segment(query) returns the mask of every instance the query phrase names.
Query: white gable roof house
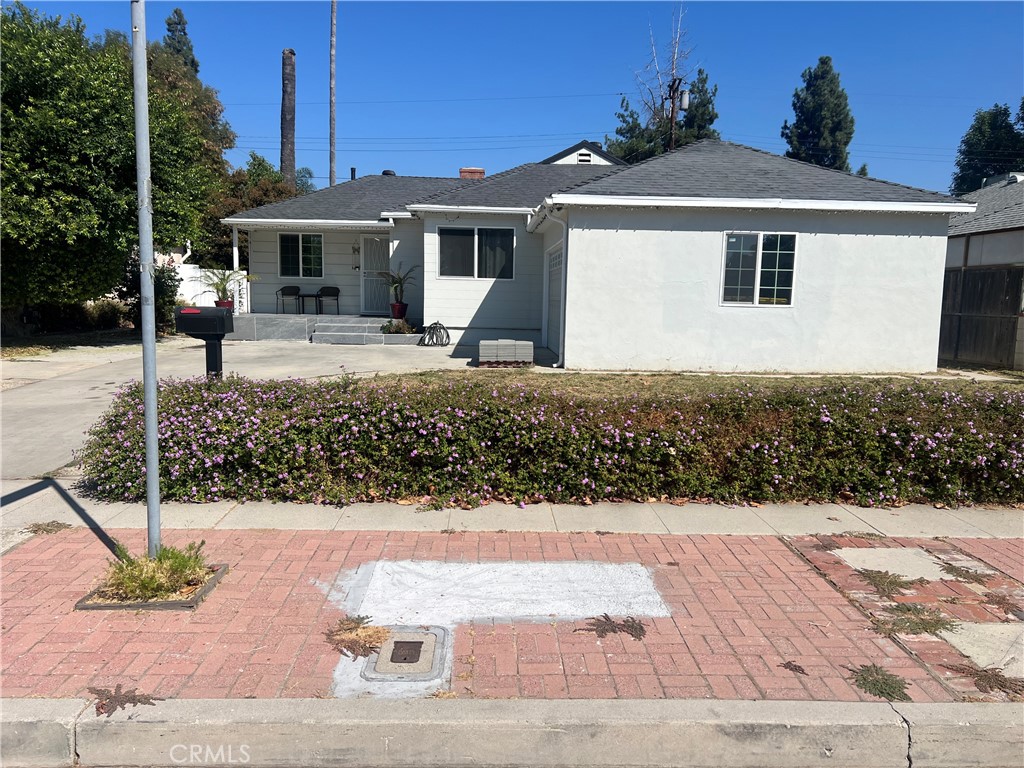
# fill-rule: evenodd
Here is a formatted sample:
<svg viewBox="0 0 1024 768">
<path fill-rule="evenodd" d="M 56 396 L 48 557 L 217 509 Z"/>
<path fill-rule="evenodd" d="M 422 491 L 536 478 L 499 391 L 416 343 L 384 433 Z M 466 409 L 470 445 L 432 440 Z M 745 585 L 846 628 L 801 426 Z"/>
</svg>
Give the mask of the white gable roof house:
<svg viewBox="0 0 1024 768">
<path fill-rule="evenodd" d="M 529 163 L 489 177 L 469 168 L 462 178 L 371 176 L 229 217 L 224 223 L 249 232 L 250 270 L 261 278 L 252 284 L 253 338 L 259 338 L 259 315 L 291 311 L 276 300 L 278 288 L 298 285 L 308 294 L 325 285 L 340 288 L 338 312 L 351 318 L 297 317 L 313 341 L 352 340 L 329 323 L 364 322 L 363 341 L 381 343 L 374 331 L 388 311 L 386 285 L 376 274 L 380 270 L 416 267 L 415 282 L 406 292 L 410 320 L 417 324 L 444 323 L 455 343 L 469 347 L 488 339 L 517 339 L 551 350 L 559 365 L 574 369 L 751 372 L 924 372 L 936 369 L 947 230 L 950 214 L 974 212 L 975 205 L 937 193 L 826 169 L 724 141 L 704 140 L 629 167 L 585 141 L 539 163 Z"/>
</svg>

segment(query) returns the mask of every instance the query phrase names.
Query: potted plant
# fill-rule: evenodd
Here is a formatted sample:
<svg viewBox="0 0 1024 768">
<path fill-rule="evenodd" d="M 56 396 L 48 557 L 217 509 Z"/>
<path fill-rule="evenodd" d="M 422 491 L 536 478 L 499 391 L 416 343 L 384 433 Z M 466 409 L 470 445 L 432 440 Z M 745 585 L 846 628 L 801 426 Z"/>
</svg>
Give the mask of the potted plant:
<svg viewBox="0 0 1024 768">
<path fill-rule="evenodd" d="M 256 275 L 251 275 L 239 270 L 216 269 L 200 270 L 199 280 L 202 284 L 214 292 L 216 296 L 214 305 L 218 307 L 230 308 L 234 307 L 233 297 L 236 286 L 243 282 L 250 282 L 258 279 Z"/>
<path fill-rule="evenodd" d="M 402 262 L 399 262 L 397 271 L 378 272 L 379 276 L 387 280 L 394 298 L 394 302 L 390 304 L 392 319 L 404 319 L 409 305 L 404 302 L 404 293 L 405 287 L 413 282 L 411 276 L 417 267 L 415 264 L 403 273 L 402 269 Z"/>
</svg>

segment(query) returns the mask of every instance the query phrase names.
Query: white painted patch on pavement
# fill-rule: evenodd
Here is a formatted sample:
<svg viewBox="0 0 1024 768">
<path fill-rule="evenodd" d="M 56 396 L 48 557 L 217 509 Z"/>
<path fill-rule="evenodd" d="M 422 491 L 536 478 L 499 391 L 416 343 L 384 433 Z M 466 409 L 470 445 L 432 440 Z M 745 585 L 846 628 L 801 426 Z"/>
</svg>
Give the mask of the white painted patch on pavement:
<svg viewBox="0 0 1024 768">
<path fill-rule="evenodd" d="M 923 578 L 930 581 L 937 581 L 950 577 L 941 570 L 941 562 L 923 549 L 915 548 L 856 547 L 831 550 L 836 555 L 854 569 L 865 570 L 885 571 L 911 579 Z"/>
<path fill-rule="evenodd" d="M 475 620 L 570 620 L 587 618 L 605 613 L 615 616 L 666 617 L 671 614 L 654 585 L 652 572 L 642 565 L 582 562 L 538 563 L 453 563 L 417 561 L 377 561 L 340 574 L 329 594 L 330 599 L 350 614 L 369 615 L 377 625 L 436 625 L 449 627 Z"/>
<path fill-rule="evenodd" d="M 956 632 L 941 632 L 941 637 L 973 661 L 979 668 L 1000 667 L 1007 676 L 1020 678 L 1024 677 L 1024 626 L 1017 622 L 1006 623 L 962 623 Z"/>
<path fill-rule="evenodd" d="M 613 616 L 666 617 L 671 614 L 654 585 L 652 570 L 635 563 L 622 564 L 583 562 L 535 563 L 451 563 L 416 561 L 375 561 L 339 573 L 333 584 L 313 583 L 326 592 L 330 601 L 350 615 L 370 616 L 374 625 L 443 626 L 450 631 L 440 679 L 421 682 L 370 681 L 359 676 L 366 660 L 354 661 L 342 656 L 335 670 L 332 692 L 335 697 L 413 698 L 425 696 L 450 684 L 453 660 L 454 627 L 473 620 L 524 621 L 578 620 L 607 613 Z"/>
</svg>

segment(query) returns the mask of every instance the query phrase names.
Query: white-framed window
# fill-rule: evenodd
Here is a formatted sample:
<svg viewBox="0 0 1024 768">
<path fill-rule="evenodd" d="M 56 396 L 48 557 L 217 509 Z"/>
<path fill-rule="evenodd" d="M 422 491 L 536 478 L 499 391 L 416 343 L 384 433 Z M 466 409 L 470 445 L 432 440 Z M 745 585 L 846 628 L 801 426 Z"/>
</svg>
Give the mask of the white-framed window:
<svg viewBox="0 0 1024 768">
<path fill-rule="evenodd" d="M 279 277 L 323 278 L 323 234 L 295 233 L 279 233 Z"/>
<path fill-rule="evenodd" d="M 445 227 L 438 229 L 439 249 L 439 277 L 514 280 L 514 241 L 515 230 L 511 228 L 480 227 L 470 228 Z"/>
<path fill-rule="evenodd" d="M 792 305 L 796 244 L 796 235 L 791 233 L 752 233 L 730 232 L 725 235 L 725 254 L 724 258 L 721 303 L 731 305 L 787 306 Z"/>
</svg>

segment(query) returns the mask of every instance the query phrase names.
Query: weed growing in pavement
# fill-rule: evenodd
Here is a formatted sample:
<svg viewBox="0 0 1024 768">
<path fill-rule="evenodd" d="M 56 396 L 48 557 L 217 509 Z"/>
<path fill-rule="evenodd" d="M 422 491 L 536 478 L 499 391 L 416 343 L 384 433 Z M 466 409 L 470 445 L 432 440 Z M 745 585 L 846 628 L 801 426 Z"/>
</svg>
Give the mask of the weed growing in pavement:
<svg viewBox="0 0 1024 768">
<path fill-rule="evenodd" d="M 892 637 L 898 634 L 910 635 L 925 634 L 936 634 L 942 631 L 956 631 L 960 628 L 957 622 L 944 616 L 940 611 L 922 605 L 910 603 L 902 603 L 887 607 L 886 611 L 890 613 L 890 617 L 872 617 L 872 623 L 876 631 L 887 637 Z"/>
<path fill-rule="evenodd" d="M 32 523 L 26 526 L 25 530 L 33 535 L 46 534 L 53 534 L 73 527 L 69 524 L 58 521 L 50 521 L 48 522 L 42 522 Z"/>
<path fill-rule="evenodd" d="M 857 569 L 857 573 L 874 588 L 879 595 L 885 598 L 890 598 L 916 585 L 924 584 L 928 581 L 923 578 L 909 579 L 900 574 L 896 574 L 886 571 L 880 571 L 868 569 Z"/>
<path fill-rule="evenodd" d="M 1011 598 L 1004 594 L 995 592 L 990 592 L 985 596 L 984 603 L 1003 610 L 1007 614 L 1013 616 L 1024 621 L 1024 607 Z"/>
<path fill-rule="evenodd" d="M 598 617 L 594 617 L 588 620 L 588 626 L 574 631 L 579 632 L 593 632 L 600 638 L 606 637 L 608 634 L 625 633 L 637 640 L 641 640 L 646 634 L 646 628 L 643 622 L 631 616 L 627 616 L 623 621 L 614 620 L 606 613 Z"/>
<path fill-rule="evenodd" d="M 601 500 L 702 499 L 721 501 L 851 500 L 867 506 L 922 499 L 948 504 L 1024 502 L 1024 391 L 946 387 L 934 382 L 831 380 L 778 382 L 708 381 L 684 385 L 688 377 L 589 377 L 590 391 L 571 378 L 480 374 L 371 380 L 261 381 L 235 377 L 163 381 L 159 393 L 162 497 L 197 503 L 229 498 L 336 503 L 417 498 L 429 506 L 476 506 L 485 501 L 585 503 Z M 144 498 L 145 444 L 141 385 L 122 388 L 80 452 L 88 485 L 102 498 L 135 501 Z"/>
<path fill-rule="evenodd" d="M 325 636 L 332 647 L 344 656 L 349 657 L 354 661 L 361 657 L 367 657 L 379 651 L 381 647 L 390 638 L 390 631 L 384 627 L 370 625 L 371 618 L 367 616 L 354 615 L 339 619 L 335 627 L 325 632 Z"/>
<path fill-rule="evenodd" d="M 97 595 L 102 599 L 123 602 L 142 602 L 175 598 L 187 598 L 205 584 L 212 572 L 202 551 L 205 541 L 189 543 L 183 550 L 168 546 L 159 549 L 155 558 L 143 557 L 135 558 L 117 541 L 116 546 L 117 560 L 109 562 L 103 585 Z"/>
<path fill-rule="evenodd" d="M 776 666 L 801 675 L 806 675 L 808 674 L 802 666 L 791 660 L 788 660 Z"/>
<path fill-rule="evenodd" d="M 958 581 L 974 583 L 984 585 L 991 574 L 987 574 L 976 571 L 972 569 L 948 563 L 941 563 L 940 568 L 945 574 Z"/>
<path fill-rule="evenodd" d="M 912 700 L 906 692 L 907 681 L 875 664 L 863 665 L 856 669 L 846 667 L 852 674 L 851 681 L 859 689 L 871 695 L 891 701 L 899 701 L 908 702 Z"/>
<path fill-rule="evenodd" d="M 1024 696 L 1024 679 L 1005 676 L 1001 668 L 994 667 L 982 669 L 964 664 L 944 665 L 943 667 L 953 672 L 973 678 L 977 689 L 984 693 L 990 693 L 994 691 L 1000 691 L 1008 694 L 1018 700 Z"/>
<path fill-rule="evenodd" d="M 139 705 L 155 706 L 155 702 L 165 700 L 160 697 L 138 693 L 136 688 L 122 690 L 122 685 L 118 683 L 113 691 L 109 689 L 89 687 L 87 692 L 96 697 L 95 712 L 97 717 L 105 714 L 109 719 L 118 709 L 126 709 L 129 704 L 134 708 Z"/>
</svg>

